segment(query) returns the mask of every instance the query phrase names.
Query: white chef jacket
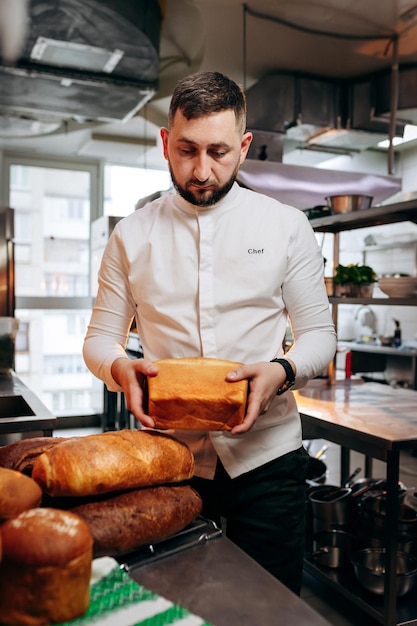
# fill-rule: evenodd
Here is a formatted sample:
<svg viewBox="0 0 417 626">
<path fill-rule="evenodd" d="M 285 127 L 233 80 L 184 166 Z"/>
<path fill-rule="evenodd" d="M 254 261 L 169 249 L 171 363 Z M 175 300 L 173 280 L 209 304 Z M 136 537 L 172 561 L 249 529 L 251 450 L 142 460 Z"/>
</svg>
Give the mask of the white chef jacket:
<svg viewBox="0 0 417 626">
<path fill-rule="evenodd" d="M 283 355 L 282 345 L 289 315 L 294 342 L 288 355 L 297 367 L 296 388 L 300 388 L 324 370 L 333 357 L 336 349 L 336 338 L 323 279 L 324 262 L 312 228 L 303 212 L 263 195 L 241 188 L 236 182 L 226 197 L 213 206 L 201 208 L 190 204 L 173 191 L 156 200 L 118 222 L 108 242 L 99 271 L 99 288 L 83 349 L 85 361 L 91 371 L 113 391 L 122 391 L 111 375 L 111 365 L 115 359 L 124 355 L 129 330 L 134 317 L 145 355 L 152 360 L 197 356 L 218 358 L 247 363 L 270 360 Z M 196 475 L 208 478 L 213 477 L 218 455 L 230 476 L 235 477 L 300 447 L 302 443 L 300 419 L 292 391 L 275 398 L 269 410 L 260 417 L 249 432 L 236 436 L 223 432 L 195 432 L 175 431 L 175 435 L 192 447 L 196 460 Z"/>
</svg>

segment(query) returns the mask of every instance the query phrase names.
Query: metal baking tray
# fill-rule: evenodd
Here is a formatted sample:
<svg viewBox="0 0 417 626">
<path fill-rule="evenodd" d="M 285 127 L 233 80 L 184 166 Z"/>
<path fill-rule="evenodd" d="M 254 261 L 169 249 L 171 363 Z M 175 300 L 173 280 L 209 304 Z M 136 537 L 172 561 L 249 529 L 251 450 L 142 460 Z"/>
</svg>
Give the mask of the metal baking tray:
<svg viewBox="0 0 417 626">
<path fill-rule="evenodd" d="M 142 546 L 135 550 L 119 557 L 117 559 L 121 566 L 128 572 L 141 567 L 152 562 L 165 558 L 222 535 L 222 529 L 213 521 L 200 516 L 184 529 L 171 537 L 159 542 Z"/>
</svg>

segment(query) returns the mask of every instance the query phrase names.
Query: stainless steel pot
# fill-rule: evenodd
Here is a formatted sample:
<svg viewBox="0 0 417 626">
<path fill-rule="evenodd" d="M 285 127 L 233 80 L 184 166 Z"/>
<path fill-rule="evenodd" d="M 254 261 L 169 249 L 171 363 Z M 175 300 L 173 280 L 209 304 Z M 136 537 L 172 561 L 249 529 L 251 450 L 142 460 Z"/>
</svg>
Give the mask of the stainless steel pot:
<svg viewBox="0 0 417 626">
<path fill-rule="evenodd" d="M 322 522 L 321 527 L 325 524 L 330 528 L 333 526 L 344 526 L 350 523 L 352 514 L 351 497 L 351 489 L 347 487 L 343 487 L 331 485 L 325 485 L 311 489 L 309 496 L 309 500 L 311 504 L 313 516 Z"/>
<path fill-rule="evenodd" d="M 373 593 L 380 595 L 384 594 L 385 570 L 385 550 L 377 548 L 369 548 L 357 551 L 352 556 L 351 561 L 358 581 L 364 588 Z M 396 574 L 395 578 L 396 586 L 396 596 L 403 596 L 416 586 L 417 578 L 417 559 L 397 551 L 396 566 Z"/>
<path fill-rule="evenodd" d="M 314 535 L 313 541 L 314 551 L 312 555 L 316 562 L 324 567 L 335 568 L 341 568 L 349 562 L 352 548 L 353 538 L 351 534 L 344 531 L 332 529 L 332 530 L 319 532 Z"/>
<path fill-rule="evenodd" d="M 387 489 L 387 481 L 383 478 L 378 478 L 366 477 L 357 479 L 350 485 L 352 489 L 352 495 L 357 498 L 370 495 L 382 495 L 386 493 Z M 407 490 L 406 486 L 402 482 L 398 482 L 398 492 L 400 498 L 404 496 Z"/>
<path fill-rule="evenodd" d="M 384 531 L 387 514 L 386 495 L 375 495 L 364 498 L 361 504 L 360 516 L 362 517 L 368 528 L 373 528 L 375 532 L 379 534 Z M 399 514 L 397 524 L 398 536 L 404 539 L 408 539 L 412 540 L 417 538 L 417 511 L 402 502 L 399 507 Z"/>
</svg>

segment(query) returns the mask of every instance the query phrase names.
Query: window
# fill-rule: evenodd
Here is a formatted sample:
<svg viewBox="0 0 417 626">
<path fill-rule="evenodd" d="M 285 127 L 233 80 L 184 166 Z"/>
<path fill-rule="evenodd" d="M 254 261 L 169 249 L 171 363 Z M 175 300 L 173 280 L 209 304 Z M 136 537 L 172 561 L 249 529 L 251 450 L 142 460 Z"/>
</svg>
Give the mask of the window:
<svg viewBox="0 0 417 626">
<path fill-rule="evenodd" d="M 103 213 L 108 216 L 123 217 L 134 211 L 138 201 L 156 192 L 168 190 L 172 185 L 170 175 L 168 169 L 166 171 L 110 165 L 106 165 L 104 171 L 104 206 Z"/>
<path fill-rule="evenodd" d="M 9 206 L 14 207 L 15 239 L 15 278 L 16 316 L 21 323 L 16 343 L 15 369 L 19 377 L 56 416 L 98 413 L 102 411 L 102 388 L 86 368 L 82 356 L 82 345 L 91 312 L 92 300 L 90 292 L 90 224 L 92 216 L 97 216 L 96 200 L 97 194 L 98 168 L 91 166 L 80 167 L 65 163 L 61 167 L 55 162 L 31 162 L 27 160 L 9 159 Z"/>
<path fill-rule="evenodd" d="M 168 189 L 171 185 L 170 172 L 108 165 L 102 170 L 96 165 L 83 165 L 44 160 L 6 157 L 4 161 L 9 183 L 9 206 L 14 208 L 15 239 L 15 278 L 16 316 L 21 323 L 16 343 L 15 369 L 19 377 L 57 417 L 101 413 L 103 404 L 103 384 L 90 374 L 82 360 L 82 346 L 90 317 L 93 299 L 91 275 L 93 262 L 91 258 L 90 237 L 91 222 L 102 214 L 98 209 L 99 186 L 103 178 L 104 215 L 121 217 L 134 211 L 138 201 L 151 194 Z"/>
</svg>

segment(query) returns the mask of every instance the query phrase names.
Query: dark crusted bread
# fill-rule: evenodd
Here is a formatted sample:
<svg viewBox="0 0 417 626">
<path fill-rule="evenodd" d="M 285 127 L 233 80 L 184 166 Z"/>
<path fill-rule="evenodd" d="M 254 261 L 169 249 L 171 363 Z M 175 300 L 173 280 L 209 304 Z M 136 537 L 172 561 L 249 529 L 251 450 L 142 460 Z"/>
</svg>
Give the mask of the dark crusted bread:
<svg viewBox="0 0 417 626">
<path fill-rule="evenodd" d="M 21 472 L 30 476 L 31 475 L 33 463 L 38 456 L 44 452 L 65 439 L 60 437 L 35 437 L 17 441 L 4 446 L 0 448 L 0 467 L 3 467 Z"/>
<path fill-rule="evenodd" d="M 143 488 L 104 498 L 96 502 L 90 502 L 73 508 L 72 512 L 83 518 L 89 527 L 94 541 L 94 557 L 107 556 L 114 556 L 131 551 L 140 546 L 161 541 L 182 530 L 200 514 L 202 506 L 201 498 L 194 489 L 187 485 L 161 486 L 150 488 Z"/>
</svg>

